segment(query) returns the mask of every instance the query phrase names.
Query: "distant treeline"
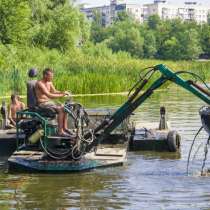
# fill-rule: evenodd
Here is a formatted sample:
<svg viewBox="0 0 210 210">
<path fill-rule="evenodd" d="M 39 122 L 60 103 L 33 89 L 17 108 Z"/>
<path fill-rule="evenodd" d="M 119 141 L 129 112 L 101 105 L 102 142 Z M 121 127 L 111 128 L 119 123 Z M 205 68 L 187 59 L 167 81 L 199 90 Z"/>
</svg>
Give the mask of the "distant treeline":
<svg viewBox="0 0 210 210">
<path fill-rule="evenodd" d="M 205 81 L 210 79 L 209 71 L 210 67 L 210 62 L 184 61 L 179 62 L 155 60 L 157 58 L 174 60 L 178 59 L 191 60 L 196 58 L 201 54 L 205 54 L 209 55 L 210 49 L 210 37 L 209 25 L 197 25 L 194 23 L 183 23 L 178 20 L 162 22 L 155 16 L 150 18 L 149 22 L 142 25 L 138 24 L 134 20 L 123 13 L 119 15 L 114 24 L 107 28 L 101 26 L 100 16 L 96 15 L 95 21 L 90 24 L 80 10 L 67 0 L 0 0 L 0 95 L 8 94 L 15 91 L 25 94 L 25 83 L 27 79 L 27 72 L 29 68 L 35 67 L 41 70 L 46 67 L 51 67 L 55 69 L 55 83 L 57 88 L 70 90 L 74 93 L 88 93 L 111 92 L 125 91 L 129 89 L 139 77 L 140 69 L 149 66 L 161 63 L 165 63 L 174 70 L 187 69 L 199 73 Z M 138 59 L 140 58 L 151 58 L 149 59 Z"/>
<path fill-rule="evenodd" d="M 199 56 L 203 57 L 210 58 L 210 16 L 207 24 L 200 25 L 192 21 L 183 21 L 180 19 L 166 20 L 162 20 L 156 15 L 149 17 L 147 22 L 141 24 L 135 21 L 134 19 L 124 12 L 118 14 L 118 16 L 113 24 L 106 28 L 102 27 L 102 18 L 99 13 L 95 12 L 95 17 L 91 27 L 91 40 L 95 43 L 99 43 L 103 42 L 114 52 L 125 51 L 137 58 L 155 58 L 159 59 L 182 60 L 190 60 L 199 58 Z"/>
</svg>

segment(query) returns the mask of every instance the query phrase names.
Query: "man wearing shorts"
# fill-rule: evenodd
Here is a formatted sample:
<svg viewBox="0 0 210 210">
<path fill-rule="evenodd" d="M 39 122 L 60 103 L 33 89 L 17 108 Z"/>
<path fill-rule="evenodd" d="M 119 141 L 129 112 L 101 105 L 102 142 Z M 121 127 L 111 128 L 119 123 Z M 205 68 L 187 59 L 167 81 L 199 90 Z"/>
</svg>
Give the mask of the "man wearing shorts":
<svg viewBox="0 0 210 210">
<path fill-rule="evenodd" d="M 52 101 L 54 99 L 61 98 L 65 96 L 65 95 L 69 95 L 69 93 L 65 91 L 66 92 L 63 92 L 56 90 L 52 82 L 53 78 L 53 70 L 49 68 L 46 68 L 43 72 L 43 78 L 40 80 L 36 82 L 35 91 L 37 99 L 38 106 L 41 108 L 50 108 L 55 110 L 58 114 L 58 135 L 61 136 L 69 136 L 68 132 L 69 133 L 70 132 L 67 127 L 67 113 L 64 112 L 64 108 L 63 105 L 58 104 Z"/>
</svg>

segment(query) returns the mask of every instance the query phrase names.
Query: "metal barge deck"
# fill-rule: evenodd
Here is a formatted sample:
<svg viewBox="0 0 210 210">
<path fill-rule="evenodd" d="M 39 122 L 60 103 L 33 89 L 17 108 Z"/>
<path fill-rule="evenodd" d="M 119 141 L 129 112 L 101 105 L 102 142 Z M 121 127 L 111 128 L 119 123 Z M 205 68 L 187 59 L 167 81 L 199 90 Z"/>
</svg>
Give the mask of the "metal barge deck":
<svg viewBox="0 0 210 210">
<path fill-rule="evenodd" d="M 49 160 L 43 152 L 33 151 L 18 151 L 14 153 L 8 160 L 9 164 L 9 171 L 40 172 L 54 173 L 65 172 L 78 172 L 92 169 L 101 167 L 118 166 L 123 165 L 126 161 L 127 147 L 117 146 L 113 147 L 113 145 L 105 145 L 99 148 L 98 148 L 96 152 L 92 152 L 85 155 L 82 159 L 77 161 L 73 160 Z"/>
</svg>

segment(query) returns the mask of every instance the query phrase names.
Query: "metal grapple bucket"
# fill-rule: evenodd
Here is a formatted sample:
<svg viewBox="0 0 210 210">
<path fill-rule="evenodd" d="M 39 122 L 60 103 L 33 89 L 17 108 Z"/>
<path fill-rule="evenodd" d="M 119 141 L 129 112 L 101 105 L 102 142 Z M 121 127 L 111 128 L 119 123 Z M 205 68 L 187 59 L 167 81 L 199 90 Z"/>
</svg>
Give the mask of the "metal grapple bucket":
<svg viewBox="0 0 210 210">
<path fill-rule="evenodd" d="M 199 114 L 200 114 L 203 127 L 208 134 L 210 135 L 210 106 L 204 106 L 199 110 Z"/>
</svg>

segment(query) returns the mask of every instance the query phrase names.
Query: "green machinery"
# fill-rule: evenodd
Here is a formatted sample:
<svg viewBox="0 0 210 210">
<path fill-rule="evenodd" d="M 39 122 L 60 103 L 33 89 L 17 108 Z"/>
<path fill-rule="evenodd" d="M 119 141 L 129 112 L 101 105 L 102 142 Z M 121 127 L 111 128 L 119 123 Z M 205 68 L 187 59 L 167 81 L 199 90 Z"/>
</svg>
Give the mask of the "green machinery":
<svg viewBox="0 0 210 210">
<path fill-rule="evenodd" d="M 64 140 L 59 149 L 50 149 L 50 144 L 52 136 L 56 133 L 56 128 L 50 124 L 49 117 L 43 115 L 35 110 L 35 111 L 28 110 L 16 113 L 18 117 L 17 128 L 17 137 L 19 142 L 20 130 L 25 130 L 28 137 L 27 128 L 23 129 L 22 119 L 29 118 L 36 121 L 33 126 L 33 122 L 30 126 L 28 126 L 26 122 L 26 127 L 32 127 L 30 128 L 30 135 L 38 129 L 42 129 L 44 134 L 40 137 L 41 149 L 45 151 L 51 157 L 57 159 L 63 159 L 67 158 L 80 159 L 85 154 L 96 148 L 98 144 L 102 142 L 124 121 L 149 97 L 153 94 L 153 92 L 167 82 L 167 81 L 172 82 L 192 93 L 210 106 L 210 93 L 209 88 L 202 80 L 199 76 L 190 72 L 182 71 L 174 72 L 162 64 L 155 66 L 144 69 L 145 74 L 141 76 L 139 81 L 135 84 L 131 90 L 127 101 L 109 117 L 104 120 L 101 124 L 93 129 L 83 129 L 86 127 L 88 128 L 88 118 L 87 114 L 82 106 L 78 104 L 68 103 L 64 106 L 67 113 L 74 119 L 76 134 L 74 140 Z M 202 81 L 207 88 L 202 87 L 192 80 L 185 80 L 179 76 L 182 74 L 189 74 L 193 77 Z M 155 75 L 157 79 L 151 84 L 149 82 Z"/>
</svg>

